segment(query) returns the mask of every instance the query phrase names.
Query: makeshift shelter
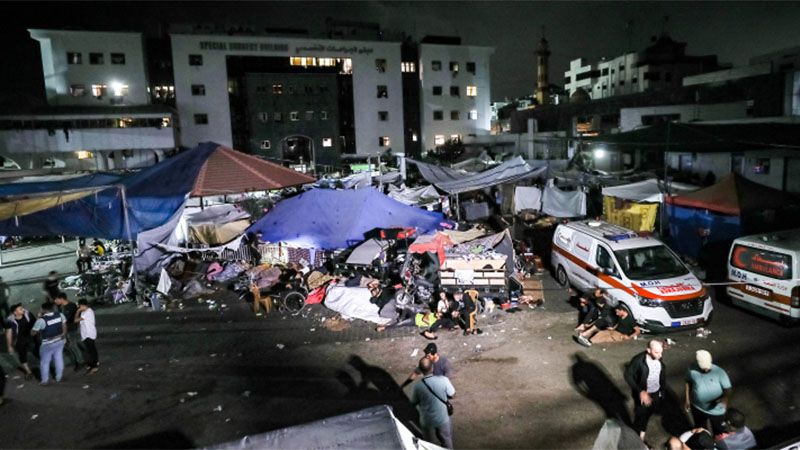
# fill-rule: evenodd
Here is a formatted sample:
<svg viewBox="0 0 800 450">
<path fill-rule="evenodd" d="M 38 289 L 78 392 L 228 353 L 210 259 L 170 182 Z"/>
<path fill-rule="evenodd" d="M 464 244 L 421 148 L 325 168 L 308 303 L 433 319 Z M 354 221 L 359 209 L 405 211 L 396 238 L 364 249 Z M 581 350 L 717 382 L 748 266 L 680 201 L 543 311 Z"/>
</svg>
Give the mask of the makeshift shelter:
<svg viewBox="0 0 800 450">
<path fill-rule="evenodd" d="M 542 198 L 542 212 L 553 217 L 566 218 L 586 216 L 587 204 L 586 194 L 580 190 L 572 191 L 563 191 L 554 186 L 547 186 L 543 189 Z"/>
<path fill-rule="evenodd" d="M 398 188 L 390 184 L 388 192 L 389 197 L 407 205 L 414 205 L 431 203 L 439 200 L 440 196 L 437 190 L 432 185 L 423 186 L 415 188 L 404 187 Z"/>
<path fill-rule="evenodd" d="M 522 157 L 518 156 L 499 165 L 490 169 L 473 175 L 452 180 L 435 183 L 436 187 L 450 194 L 457 194 L 490 187 L 501 184 L 508 183 L 545 174 L 547 171 L 547 166 L 543 166 L 537 169 L 530 166 Z"/>
<path fill-rule="evenodd" d="M 604 214 L 608 222 L 637 231 L 653 231 L 660 205 L 669 190 L 669 195 L 681 194 L 696 191 L 699 187 L 692 185 L 672 182 L 667 185 L 657 179 L 649 179 L 624 185 L 604 187 L 602 189 Z"/>
<path fill-rule="evenodd" d="M 257 435 L 246 436 L 238 440 L 208 448 L 217 450 L 252 449 L 392 449 L 415 450 L 443 450 L 441 447 L 417 438 L 394 416 L 391 407 L 383 404 L 358 411 L 327 418 L 309 423 L 280 429 Z"/>
<path fill-rule="evenodd" d="M 258 221 L 248 228 L 248 232 L 261 232 L 263 242 L 283 243 L 291 247 L 328 250 L 345 248 L 364 240 L 364 233 L 377 228 L 396 228 L 415 227 L 420 234 L 438 229 L 443 220 L 442 213 L 431 212 L 405 205 L 384 195 L 372 188 L 353 190 L 313 189 L 282 201 Z"/>
<path fill-rule="evenodd" d="M 235 205 L 225 204 L 221 205 L 215 205 L 195 212 L 185 213 L 183 218 L 185 222 L 187 233 L 185 237 L 189 242 L 205 244 L 212 246 L 227 243 L 241 235 L 250 226 L 250 214 Z"/>
<path fill-rule="evenodd" d="M 789 228 L 796 224 L 796 214 L 780 217 L 779 212 L 786 209 L 800 205 L 800 199 L 795 195 L 765 186 L 745 178 L 738 174 L 732 173 L 712 186 L 686 194 L 665 198 L 668 205 L 669 226 L 673 247 L 680 253 L 697 258 L 705 244 L 728 241 L 747 233 L 775 230 L 779 228 Z"/>
</svg>

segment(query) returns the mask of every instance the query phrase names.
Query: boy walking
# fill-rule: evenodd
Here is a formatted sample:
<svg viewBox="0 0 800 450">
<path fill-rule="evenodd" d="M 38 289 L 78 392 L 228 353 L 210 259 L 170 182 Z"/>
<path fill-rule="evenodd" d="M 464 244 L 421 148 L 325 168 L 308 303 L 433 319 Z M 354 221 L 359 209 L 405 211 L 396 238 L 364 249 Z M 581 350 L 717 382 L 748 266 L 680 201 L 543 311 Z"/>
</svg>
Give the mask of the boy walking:
<svg viewBox="0 0 800 450">
<path fill-rule="evenodd" d="M 99 360 L 95 342 L 97 335 L 95 323 L 95 315 L 93 309 L 90 308 L 86 299 L 80 299 L 78 302 L 78 313 L 75 320 L 79 325 L 81 338 L 84 346 L 87 352 L 86 363 L 87 361 L 87 374 L 97 372 L 99 368 Z"/>
</svg>

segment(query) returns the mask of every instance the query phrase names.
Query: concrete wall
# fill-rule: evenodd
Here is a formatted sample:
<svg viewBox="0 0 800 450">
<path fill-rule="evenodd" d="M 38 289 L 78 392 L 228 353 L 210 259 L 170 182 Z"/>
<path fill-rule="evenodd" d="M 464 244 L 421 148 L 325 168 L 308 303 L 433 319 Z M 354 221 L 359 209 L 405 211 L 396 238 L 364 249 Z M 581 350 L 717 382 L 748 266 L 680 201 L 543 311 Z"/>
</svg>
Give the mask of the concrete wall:
<svg viewBox="0 0 800 450">
<path fill-rule="evenodd" d="M 394 153 L 404 153 L 400 42 L 370 42 L 289 38 L 210 35 L 175 35 L 171 36 L 177 108 L 180 114 L 182 141 L 184 145 L 194 146 L 201 142 L 214 141 L 224 145 L 232 145 L 230 110 L 227 87 L 226 56 L 252 56 L 287 57 L 293 56 L 347 58 L 352 59 L 353 89 L 353 102 L 355 106 L 355 128 L 357 152 L 366 154 L 378 152 L 378 136 L 389 136 Z M 191 84 L 204 84 L 206 91 L 206 96 L 191 96 Z M 208 114 L 208 125 L 194 124 L 194 114 Z M 383 74 L 376 71 L 375 59 L 386 59 L 387 69 Z M 201 55 L 204 63 L 199 66 L 189 65 L 189 55 Z M 377 85 L 387 85 L 388 98 L 377 98 Z M 378 111 L 389 111 L 389 120 L 385 122 L 378 121 Z"/>
<path fill-rule="evenodd" d="M 703 84 L 720 84 L 732 80 L 767 74 L 771 72 L 770 64 L 764 63 L 762 64 L 739 67 L 701 74 L 684 77 L 682 81 L 682 86 L 689 86 Z"/>
<path fill-rule="evenodd" d="M 43 72 L 48 103 L 52 105 L 90 105 L 94 106 L 116 104 L 145 104 L 149 103 L 142 37 L 141 33 L 100 32 L 47 30 L 29 30 L 31 37 L 40 43 Z M 128 86 L 128 95 L 121 97 L 113 97 L 112 86 L 115 82 Z M 93 97 L 91 88 L 93 84 L 107 85 L 107 94 L 101 98 Z M 81 54 L 81 64 L 68 64 L 67 52 L 76 52 Z M 84 86 L 85 94 L 79 97 L 70 95 L 70 86 L 79 84 Z M 111 53 L 122 53 L 125 57 L 125 64 L 111 64 Z M 101 53 L 103 57 L 103 64 L 90 64 L 90 53 Z"/>
<path fill-rule="evenodd" d="M 715 175 L 717 180 L 733 172 L 732 161 L 734 155 L 741 155 L 744 159 L 743 169 L 740 174 L 748 179 L 776 189 L 800 192 L 800 185 L 792 182 L 792 171 L 800 166 L 800 158 L 795 151 L 789 150 L 764 149 L 743 152 L 734 154 L 729 152 L 698 154 L 671 152 L 666 155 L 669 167 L 678 170 L 680 156 L 691 157 L 692 161 L 692 168 L 691 173 L 697 174 L 701 181 L 710 170 Z M 769 173 L 755 173 L 754 168 L 760 161 L 766 161 L 769 165 Z M 794 168 L 787 171 L 787 167 Z"/>
<path fill-rule="evenodd" d="M 667 115 L 680 114 L 679 122 L 734 119 L 747 118 L 747 101 L 741 102 L 737 102 L 714 104 L 691 104 L 658 106 L 635 108 L 622 108 L 620 111 L 620 132 L 625 132 L 630 131 L 642 125 L 643 116 L 662 115 Z"/>
</svg>

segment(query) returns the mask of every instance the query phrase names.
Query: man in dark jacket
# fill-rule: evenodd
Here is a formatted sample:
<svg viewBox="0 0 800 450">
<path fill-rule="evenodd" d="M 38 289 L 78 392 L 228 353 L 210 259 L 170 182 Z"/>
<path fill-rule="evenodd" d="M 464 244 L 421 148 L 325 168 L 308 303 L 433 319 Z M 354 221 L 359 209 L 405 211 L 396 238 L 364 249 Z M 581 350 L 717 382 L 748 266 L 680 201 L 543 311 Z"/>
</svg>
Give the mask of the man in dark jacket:
<svg viewBox="0 0 800 450">
<path fill-rule="evenodd" d="M 654 339 L 648 342 L 647 350 L 634 356 L 627 365 L 625 371 L 625 380 L 631 389 L 634 405 L 634 418 L 633 427 L 640 435 L 643 441 L 650 417 L 655 412 L 661 413 L 663 404 L 664 391 L 666 387 L 665 374 L 665 367 L 662 360 L 663 348 L 662 342 Z"/>
</svg>

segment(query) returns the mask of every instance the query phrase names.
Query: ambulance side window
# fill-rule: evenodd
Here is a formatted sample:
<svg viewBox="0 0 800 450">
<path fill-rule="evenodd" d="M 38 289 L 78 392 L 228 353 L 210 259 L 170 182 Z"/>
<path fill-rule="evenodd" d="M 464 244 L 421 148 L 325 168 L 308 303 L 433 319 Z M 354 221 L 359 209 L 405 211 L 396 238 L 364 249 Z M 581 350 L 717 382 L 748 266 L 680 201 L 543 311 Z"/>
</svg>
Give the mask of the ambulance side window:
<svg viewBox="0 0 800 450">
<path fill-rule="evenodd" d="M 597 265 L 602 269 L 608 269 L 607 273 L 617 276 L 617 271 L 611 255 L 603 246 L 599 245 L 597 246 L 596 261 Z"/>
</svg>

